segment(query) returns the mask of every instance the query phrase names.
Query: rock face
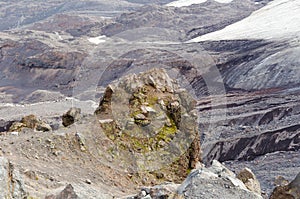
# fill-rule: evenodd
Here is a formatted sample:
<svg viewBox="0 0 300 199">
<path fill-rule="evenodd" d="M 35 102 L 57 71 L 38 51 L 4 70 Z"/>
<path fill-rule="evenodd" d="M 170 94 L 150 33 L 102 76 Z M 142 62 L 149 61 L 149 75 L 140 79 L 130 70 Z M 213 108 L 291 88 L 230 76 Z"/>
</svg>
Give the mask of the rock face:
<svg viewBox="0 0 300 199">
<path fill-rule="evenodd" d="M 81 112 L 81 109 L 79 108 L 72 107 L 69 111 L 62 116 L 62 124 L 66 127 L 72 124 L 80 119 L 81 115 L 80 116 Z"/>
<path fill-rule="evenodd" d="M 249 168 L 246 168 L 239 172 L 239 175 L 238 173 L 237 178 L 243 182 L 246 185 L 247 189 L 248 189 L 260 195 L 261 195 L 261 190 L 259 181 L 257 180 L 255 175 L 253 173 Z"/>
<path fill-rule="evenodd" d="M 220 198 L 241 199 L 239 198 L 254 199 L 262 199 L 262 196 L 258 195 L 258 194 L 247 189 L 243 183 L 239 180 L 233 176 L 227 175 L 220 177 L 215 173 L 214 173 L 208 169 L 202 168 L 204 169 L 197 170 L 192 172 L 181 186 L 179 189 L 179 195 L 186 199 L 202 198 L 203 199 Z"/>
<path fill-rule="evenodd" d="M 0 198 L 7 199 L 26 199 L 27 195 L 24 189 L 24 184 L 18 171 L 15 170 L 13 164 L 5 158 L 1 157 L 0 158 Z"/>
<path fill-rule="evenodd" d="M 13 132 L 14 131 L 20 131 L 24 128 L 28 128 L 33 129 L 39 131 L 43 131 L 43 132 L 47 131 L 51 131 L 52 129 L 50 125 L 39 119 L 34 115 L 30 115 L 23 117 L 21 121 L 19 122 L 15 122 L 10 126 L 9 131 Z"/>
<path fill-rule="evenodd" d="M 192 171 L 181 185 L 177 184 L 171 183 L 164 184 L 148 188 L 143 188 L 137 196 L 133 197 L 129 197 L 129 199 L 133 198 L 138 199 L 152 198 L 153 199 L 169 198 L 182 199 L 193 199 L 197 198 L 206 199 L 223 198 L 238 199 L 242 198 L 251 199 L 262 199 L 262 196 L 255 191 L 248 189 L 242 181 L 237 178 L 235 174 L 224 166 L 218 161 L 214 160 L 212 166 L 208 168 L 203 166 L 199 168 Z M 254 178 L 256 178 L 252 172 Z"/>
<path fill-rule="evenodd" d="M 169 174 L 159 176 L 172 180 L 183 179 L 191 169 L 195 168 L 196 164 L 200 161 L 200 144 L 197 125 L 197 117 L 194 112 L 195 102 L 193 98 L 184 89 L 180 89 L 176 82 L 169 77 L 165 70 L 161 69 L 153 69 L 143 73 L 130 75 L 108 86 L 95 113 L 99 119 L 101 126 L 108 138 L 115 143 L 115 149 L 123 154 L 118 158 L 131 157 L 134 155 L 138 172 L 145 170 L 152 171 L 156 171 L 161 169 Z M 128 150 L 130 153 L 123 153 Z M 170 168 L 165 167 L 171 164 Z"/>
<path fill-rule="evenodd" d="M 298 173 L 298 174 L 294 180 L 287 185 L 283 186 L 280 186 L 276 187 L 270 197 L 270 199 L 296 199 L 300 198 L 300 173 Z"/>
<path fill-rule="evenodd" d="M 45 199 L 79 199 L 79 198 L 75 192 L 73 186 L 70 184 L 69 184 L 65 187 L 66 188 L 59 193 L 59 194 L 55 196 L 56 195 L 50 195 L 45 197 Z"/>
</svg>

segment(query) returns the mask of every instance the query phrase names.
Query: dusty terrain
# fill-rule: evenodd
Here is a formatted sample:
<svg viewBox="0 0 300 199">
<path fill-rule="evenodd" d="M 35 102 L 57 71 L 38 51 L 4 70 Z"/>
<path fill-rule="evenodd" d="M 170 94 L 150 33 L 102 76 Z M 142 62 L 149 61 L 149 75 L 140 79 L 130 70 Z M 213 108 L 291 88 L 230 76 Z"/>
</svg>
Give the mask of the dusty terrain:
<svg viewBox="0 0 300 199">
<path fill-rule="evenodd" d="M 143 185 L 138 177 L 135 183 L 128 172 L 115 169 L 96 158 L 92 154 L 82 153 L 75 137 L 75 132 L 84 132 L 85 136 L 92 138 L 95 134 L 86 130 L 86 123 L 92 122 L 84 118 L 78 125 L 67 128 L 61 125 L 61 116 L 71 107 L 82 108 L 83 118 L 90 117 L 96 109 L 106 86 L 110 83 L 128 74 L 137 73 L 154 68 L 163 68 L 197 99 L 200 136 L 204 163 L 208 165 L 215 159 L 225 163 L 229 168 L 238 171 L 246 166 L 252 169 L 261 183 L 262 190 L 267 197 L 274 188 L 274 179 L 280 175 L 291 181 L 300 170 L 299 140 L 300 92 L 299 26 L 295 23 L 286 23 L 286 29 L 278 30 L 278 21 L 270 19 L 281 16 L 291 22 L 298 17 L 300 6 L 298 2 L 281 0 L 269 1 L 236 0 L 227 4 L 210 1 L 185 7 L 174 7 L 164 5 L 172 1 L 156 1 L 149 5 L 147 1 L 138 0 L 124 1 L 117 1 L 113 4 L 109 1 L 86 1 L 74 0 L 69 2 L 49 0 L 45 2 L 23 1 L 0 1 L 0 93 L 0 155 L 9 158 L 24 175 L 25 184 L 32 195 L 43 198 L 70 183 L 84 196 L 92 198 L 101 198 L 93 190 L 98 189 L 111 196 L 123 196 L 133 194 Z M 51 125 L 53 131 L 45 133 L 28 130 L 16 136 L 6 132 L 11 124 L 30 114 L 34 114 Z M 56 140 L 59 151 L 53 151 L 50 140 Z M 260 17 L 271 21 L 267 27 L 265 23 Z M 244 34 L 235 33 L 231 28 L 238 30 Z M 293 7 L 294 12 L 288 12 L 289 7 Z"/>
</svg>

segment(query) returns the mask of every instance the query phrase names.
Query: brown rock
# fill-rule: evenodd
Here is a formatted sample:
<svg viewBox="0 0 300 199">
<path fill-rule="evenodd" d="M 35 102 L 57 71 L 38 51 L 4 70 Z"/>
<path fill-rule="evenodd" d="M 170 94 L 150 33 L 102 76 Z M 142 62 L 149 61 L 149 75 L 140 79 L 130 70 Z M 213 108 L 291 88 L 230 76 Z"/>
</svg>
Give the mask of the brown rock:
<svg viewBox="0 0 300 199">
<path fill-rule="evenodd" d="M 289 184 L 289 181 L 285 179 L 285 178 L 281 176 L 277 176 L 275 179 L 274 184 L 276 186 L 284 186 Z"/>
<path fill-rule="evenodd" d="M 195 109 L 195 101 L 185 89 L 179 89 L 179 85 L 172 79 L 168 75 L 164 69 L 153 69 L 139 74 L 132 74 L 122 78 L 108 86 L 95 113 L 99 119 L 102 129 L 106 135 L 114 144 L 114 158 L 121 159 L 122 162 L 127 162 L 128 166 L 137 172 L 154 171 L 164 174 L 161 180 L 167 179 L 179 182 L 185 178 L 191 170 L 195 168 L 200 159 L 200 143 L 198 131 L 197 116 Z M 144 176 L 158 180 L 157 176 L 147 173 L 143 173 Z M 109 119 L 110 122 L 100 122 L 105 120 Z"/>
<path fill-rule="evenodd" d="M 66 127 L 72 124 L 80 119 L 81 109 L 79 108 L 72 107 L 72 108 L 68 110 L 68 112 L 63 115 L 62 118 L 62 124 Z"/>
<path fill-rule="evenodd" d="M 270 199 L 299 199 L 300 197 L 300 173 L 298 173 L 298 174 L 294 180 L 287 185 L 283 186 L 279 186 L 275 188 L 270 197 Z"/>
<path fill-rule="evenodd" d="M 254 192 L 260 195 L 261 195 L 261 189 L 260 184 L 253 172 L 248 168 L 244 168 L 237 176 L 237 178 L 241 180 L 249 190 Z"/>
<path fill-rule="evenodd" d="M 14 122 L 9 129 L 10 132 L 16 131 L 20 132 L 23 128 L 28 128 L 33 129 L 39 131 L 51 131 L 52 129 L 50 125 L 39 119 L 34 115 L 30 115 L 23 117 L 21 121 L 19 122 Z"/>
<path fill-rule="evenodd" d="M 100 101 L 99 107 L 96 109 L 95 114 L 97 115 L 101 115 L 99 114 L 104 113 L 106 114 L 110 113 L 111 109 L 111 103 L 113 92 L 113 90 L 111 86 L 108 86 L 106 89 L 106 90 L 101 100 Z"/>
<path fill-rule="evenodd" d="M 35 129 L 37 125 L 39 122 L 39 121 L 35 115 L 30 115 L 23 117 L 21 121 L 21 123 L 26 124 L 24 125 L 28 128 Z"/>
</svg>

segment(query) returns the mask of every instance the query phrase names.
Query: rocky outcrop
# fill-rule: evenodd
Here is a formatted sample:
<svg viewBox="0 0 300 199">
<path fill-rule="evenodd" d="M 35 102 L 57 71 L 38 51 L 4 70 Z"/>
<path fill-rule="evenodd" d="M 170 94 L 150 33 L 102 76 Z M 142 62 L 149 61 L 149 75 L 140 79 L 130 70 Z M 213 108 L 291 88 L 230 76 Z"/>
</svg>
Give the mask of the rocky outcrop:
<svg viewBox="0 0 300 199">
<path fill-rule="evenodd" d="M 79 198 L 75 192 L 73 186 L 70 184 L 69 184 L 65 187 L 66 188 L 59 193 L 60 194 L 54 195 L 50 195 L 45 197 L 45 199 L 79 199 Z"/>
<path fill-rule="evenodd" d="M 248 168 L 245 168 L 238 173 L 237 178 L 243 182 L 247 188 L 247 189 L 260 195 L 261 195 L 261 189 L 260 184 L 253 172 Z"/>
<path fill-rule="evenodd" d="M 200 198 L 202 199 L 223 198 L 238 199 L 242 198 L 251 199 L 262 199 L 262 196 L 255 191 L 248 189 L 243 182 L 236 177 L 236 175 L 219 162 L 214 159 L 212 166 L 207 168 L 203 166 L 192 171 L 184 181 L 181 185 L 172 183 L 168 183 L 148 188 L 143 188 L 140 193 L 136 196 L 128 197 L 128 199 L 144 199 L 148 198 L 157 199 L 166 198 L 183 199 L 181 198 L 188 199 Z M 253 173 L 253 178 L 257 179 L 256 178 Z"/>
<path fill-rule="evenodd" d="M 65 127 L 69 126 L 80 119 L 81 117 L 81 110 L 82 109 L 73 107 L 65 113 L 62 117 L 62 123 Z"/>
<path fill-rule="evenodd" d="M 153 69 L 152 70 L 138 74 L 129 75 L 108 86 L 95 113 L 99 120 L 101 126 L 108 138 L 115 143 L 115 150 L 124 153 L 117 158 L 122 158 L 134 155 L 136 157 L 135 164 L 137 164 L 134 169 L 141 173 L 144 170 L 153 171 L 162 170 L 158 173 L 165 173 L 162 178 L 173 180 L 183 179 L 191 169 L 195 168 L 196 164 L 200 161 L 200 144 L 197 126 L 197 117 L 194 111 L 195 102 L 185 89 L 180 89 L 178 84 L 172 79 L 168 75 L 164 69 Z M 126 154 L 119 149 L 125 149 L 131 153 Z M 171 165 L 167 169 L 165 165 Z"/>
<path fill-rule="evenodd" d="M 300 173 L 298 173 L 298 174 L 294 180 L 292 181 L 287 185 L 279 186 L 275 188 L 270 197 L 270 199 L 296 199 L 300 198 Z"/>
<path fill-rule="evenodd" d="M 10 161 L 3 157 L 0 157 L 0 198 L 7 199 L 27 199 L 27 195 L 24 188 L 24 183 L 19 172 L 16 170 L 14 166 Z"/>
<path fill-rule="evenodd" d="M 18 131 L 16 132 L 22 131 L 23 128 L 28 128 L 33 129 L 37 131 L 43 131 L 43 132 L 47 131 L 51 131 L 52 129 L 50 125 L 39 119 L 34 115 L 29 115 L 24 117 L 23 117 L 21 121 L 19 122 L 15 122 L 10 126 L 9 131 L 11 132 Z"/>
<path fill-rule="evenodd" d="M 0 118 L 0 132 L 4 132 L 8 131 L 10 127 L 13 123 L 12 121 L 8 121 L 2 120 Z"/>
</svg>

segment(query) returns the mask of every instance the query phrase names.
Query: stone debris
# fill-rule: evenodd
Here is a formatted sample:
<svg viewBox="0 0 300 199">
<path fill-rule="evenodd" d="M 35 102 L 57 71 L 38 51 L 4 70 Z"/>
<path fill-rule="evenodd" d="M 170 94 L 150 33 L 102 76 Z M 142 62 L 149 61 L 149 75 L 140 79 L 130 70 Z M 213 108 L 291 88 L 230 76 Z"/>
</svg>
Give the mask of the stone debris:
<svg viewBox="0 0 300 199">
<path fill-rule="evenodd" d="M 299 172 L 295 179 L 288 184 L 286 185 L 277 186 L 273 191 L 270 197 L 270 199 L 299 199 L 300 197 L 300 174 Z"/>
<path fill-rule="evenodd" d="M 65 127 L 69 126 L 77 121 L 81 118 L 81 110 L 82 109 L 73 107 L 67 111 L 62 117 L 62 123 Z"/>
<path fill-rule="evenodd" d="M 12 124 L 9 129 L 10 132 L 19 132 L 23 130 L 24 128 L 28 128 L 33 129 L 37 131 L 41 131 L 45 132 L 48 131 L 52 131 L 52 129 L 50 125 L 40 119 L 39 119 L 34 115 L 30 115 L 23 117 L 21 121 L 12 123 Z"/>
<path fill-rule="evenodd" d="M 261 189 L 260 184 L 253 172 L 248 168 L 243 168 L 245 169 L 241 170 L 237 176 L 237 178 L 243 182 L 246 185 L 247 189 L 251 190 L 251 191 L 255 192 L 260 195 L 261 195 Z"/>
<path fill-rule="evenodd" d="M 154 168 L 159 173 L 168 173 L 171 175 L 159 175 L 153 174 L 154 179 L 163 181 L 168 176 L 168 180 L 180 181 L 185 178 L 190 170 L 195 168 L 196 163 L 201 160 L 199 135 L 197 125 L 198 117 L 194 112 L 196 103 L 194 98 L 189 95 L 188 91 L 180 88 L 176 81 L 169 77 L 168 73 L 163 69 L 156 68 L 137 74 L 131 74 L 121 78 L 107 87 L 100 101 L 99 106 L 96 110 L 95 114 L 99 121 L 103 130 L 107 136 L 115 145 L 111 151 L 114 151 L 114 158 L 123 158 L 122 162 L 128 162 L 130 168 L 132 164 L 138 164 L 133 166 L 135 170 L 146 170 L 144 164 Z M 132 159 L 132 156 L 137 157 L 136 163 L 128 161 L 127 155 Z M 122 153 L 124 146 L 130 154 Z M 164 150 L 163 154 L 157 151 L 167 148 L 169 146 L 169 150 Z M 166 164 L 171 165 L 167 172 Z M 142 181 L 147 184 L 147 179 Z M 163 171 L 159 170 L 162 168 L 166 169 Z M 147 155 L 148 153 L 153 155 Z"/>
<path fill-rule="evenodd" d="M 54 194 L 45 197 L 45 199 L 79 199 L 78 195 L 76 194 L 72 185 L 70 184 L 68 184 L 59 194 L 56 195 L 52 195 Z"/>
<path fill-rule="evenodd" d="M 3 199 L 27 199 L 27 194 L 24 187 L 24 183 L 19 171 L 17 171 L 12 163 L 7 159 L 3 157 L 0 157 L 0 198 Z"/>
<path fill-rule="evenodd" d="M 147 189 L 143 188 L 140 193 L 133 197 L 128 197 L 128 199 L 134 198 L 135 199 L 142 199 L 148 197 L 154 199 L 168 198 L 177 199 L 196 199 L 194 198 L 209 199 L 219 198 L 238 199 L 242 198 L 245 199 L 264 199 L 261 195 L 252 190 L 248 189 L 242 181 L 238 179 L 234 173 L 228 169 L 218 161 L 214 160 L 212 166 L 207 168 L 202 166 L 201 168 L 192 170 L 191 172 L 182 184 L 168 183 L 148 188 Z M 251 172 L 255 178 L 254 174 Z"/>
</svg>

